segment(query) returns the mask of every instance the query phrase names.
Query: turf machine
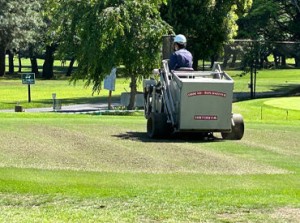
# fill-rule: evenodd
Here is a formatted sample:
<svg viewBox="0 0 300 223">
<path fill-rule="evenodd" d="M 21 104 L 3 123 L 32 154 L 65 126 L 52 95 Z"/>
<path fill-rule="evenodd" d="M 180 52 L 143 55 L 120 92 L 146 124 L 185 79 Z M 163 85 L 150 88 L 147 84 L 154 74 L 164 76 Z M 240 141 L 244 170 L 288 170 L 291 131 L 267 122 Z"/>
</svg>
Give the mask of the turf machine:
<svg viewBox="0 0 300 223">
<path fill-rule="evenodd" d="M 202 137 L 204 133 L 211 135 L 216 132 L 221 133 L 223 139 L 240 140 L 244 134 L 244 124 L 243 117 L 239 114 L 232 114 L 233 87 L 234 82 L 228 74 L 221 70 L 220 65 L 216 63 L 213 67 L 212 71 L 196 71 L 184 68 L 177 71 L 169 71 L 168 60 L 162 60 L 162 68 L 156 71 L 158 78 L 148 79 L 143 81 L 145 103 L 144 108 L 145 117 L 147 120 L 147 133 L 150 138 L 164 138 L 178 132 L 200 132 Z"/>
</svg>

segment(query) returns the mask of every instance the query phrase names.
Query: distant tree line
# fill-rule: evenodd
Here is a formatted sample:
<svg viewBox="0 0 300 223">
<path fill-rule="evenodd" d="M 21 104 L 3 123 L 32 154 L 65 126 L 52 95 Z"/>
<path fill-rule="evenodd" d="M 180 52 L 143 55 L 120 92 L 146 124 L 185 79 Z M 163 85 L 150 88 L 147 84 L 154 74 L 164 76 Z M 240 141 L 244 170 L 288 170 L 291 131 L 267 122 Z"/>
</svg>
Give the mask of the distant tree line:
<svg viewBox="0 0 300 223">
<path fill-rule="evenodd" d="M 257 48 L 260 62 L 260 67 L 263 67 L 263 62 L 268 62 L 267 57 L 273 54 L 275 67 L 286 67 L 286 58 L 294 58 L 295 62 L 295 67 L 300 68 L 300 6 L 300 0 L 254 0 L 251 8 L 247 14 L 239 19 L 237 23 L 239 27 L 239 31 L 236 39 L 246 39 L 256 41 Z"/>
<path fill-rule="evenodd" d="M 256 67 L 259 69 L 267 68 L 267 69 L 271 68 L 275 69 L 282 68 L 289 68 L 294 67 L 299 68 L 300 56 L 300 42 L 276 41 L 272 42 L 260 41 L 245 39 L 236 39 L 231 42 L 224 45 L 224 52 L 223 56 L 218 58 L 222 62 L 223 69 L 230 68 L 240 69 L 244 69 L 247 65 L 245 60 L 247 60 L 247 56 L 252 55 L 254 61 L 256 59 Z M 287 58 L 294 59 L 294 62 L 287 64 Z"/>
</svg>

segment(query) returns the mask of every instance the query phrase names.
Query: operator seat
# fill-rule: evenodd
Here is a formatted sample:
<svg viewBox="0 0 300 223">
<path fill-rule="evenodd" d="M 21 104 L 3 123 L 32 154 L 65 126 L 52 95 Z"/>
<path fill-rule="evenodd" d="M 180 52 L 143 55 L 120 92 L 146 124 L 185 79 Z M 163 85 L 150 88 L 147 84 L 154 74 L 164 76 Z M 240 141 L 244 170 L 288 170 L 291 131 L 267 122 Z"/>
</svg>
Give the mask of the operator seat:
<svg viewBox="0 0 300 223">
<path fill-rule="evenodd" d="M 173 74 L 175 74 L 180 78 L 194 78 L 194 75 L 192 74 L 194 70 L 193 68 L 185 67 L 181 67 L 177 69 L 173 71 L 172 70 Z"/>
</svg>

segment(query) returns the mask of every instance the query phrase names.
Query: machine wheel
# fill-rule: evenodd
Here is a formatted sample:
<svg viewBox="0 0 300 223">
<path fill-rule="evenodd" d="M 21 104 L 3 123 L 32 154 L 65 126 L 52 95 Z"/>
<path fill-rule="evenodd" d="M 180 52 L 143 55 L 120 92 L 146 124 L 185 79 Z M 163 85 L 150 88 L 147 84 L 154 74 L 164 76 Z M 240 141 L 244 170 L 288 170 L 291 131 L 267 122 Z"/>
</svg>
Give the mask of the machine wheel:
<svg viewBox="0 0 300 223">
<path fill-rule="evenodd" d="M 144 90 L 144 114 L 146 119 L 148 119 L 150 115 L 152 108 L 151 101 L 152 97 L 151 96 L 151 92 L 147 92 L 146 87 Z"/>
<path fill-rule="evenodd" d="M 167 115 L 164 113 L 151 113 L 147 121 L 147 133 L 150 138 L 162 138 L 166 137 L 170 135 L 172 131 L 172 127 L 170 123 L 167 123 Z"/>
<path fill-rule="evenodd" d="M 144 93 L 144 114 L 146 119 L 148 119 L 151 111 L 151 107 L 152 107 L 151 105 L 149 93 L 147 92 L 148 93 Z"/>
<path fill-rule="evenodd" d="M 231 132 L 227 133 L 223 132 L 221 134 L 223 139 L 232 140 L 238 140 L 242 139 L 242 138 L 244 134 L 244 123 L 242 115 L 238 114 L 233 114 L 232 120 L 233 118 L 234 125 L 231 126 Z"/>
</svg>

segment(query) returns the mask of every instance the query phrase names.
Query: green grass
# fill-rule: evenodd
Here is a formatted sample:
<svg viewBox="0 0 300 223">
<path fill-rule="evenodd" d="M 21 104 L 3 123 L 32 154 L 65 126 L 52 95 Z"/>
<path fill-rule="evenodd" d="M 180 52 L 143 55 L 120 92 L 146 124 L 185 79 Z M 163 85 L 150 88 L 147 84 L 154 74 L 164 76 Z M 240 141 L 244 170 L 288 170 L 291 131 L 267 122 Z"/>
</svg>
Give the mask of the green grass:
<svg viewBox="0 0 300 223">
<path fill-rule="evenodd" d="M 84 83 L 80 81 L 76 85 L 70 84 L 68 80 L 36 80 L 36 84 L 31 85 L 31 103 L 28 103 L 28 85 L 22 85 L 21 80 L 0 80 L 0 92 L 2 96 L 0 102 L 0 109 L 13 109 L 16 104 L 18 103 L 22 105 L 26 108 L 47 107 L 51 107 L 53 102 L 52 99 L 52 94 L 56 92 L 56 97 L 61 100 L 63 105 L 72 104 L 106 102 L 108 97 L 108 90 L 102 90 L 100 94 L 96 94 L 92 95 L 92 87 L 87 87 L 89 88 L 84 87 Z M 117 81 L 120 90 L 112 93 L 113 100 L 118 100 L 117 97 L 119 97 L 121 93 L 121 88 L 125 92 L 124 88 L 129 89 L 128 85 L 125 79 L 123 78 Z"/>
<path fill-rule="evenodd" d="M 300 218 L 300 120 L 299 97 L 261 99 L 234 103 L 233 107 L 234 113 L 241 113 L 245 120 L 245 135 L 241 141 L 224 141 L 218 133 L 215 140 L 201 140 L 196 137 L 184 136 L 163 140 L 150 140 L 146 134 L 146 121 L 142 115 L 131 116 L 77 115 L 50 113 L 0 113 L 0 222 L 273 222 L 298 222 Z M 91 97 L 91 89 L 85 89 L 82 82 L 75 86 L 69 85 L 67 80 L 37 81 L 36 85 L 32 86 L 32 103 L 27 103 L 27 87 L 21 84 L 21 80 L 2 78 L 0 82 L 0 108 L 12 108 L 18 100 L 26 107 L 51 106 L 51 97 L 54 92 L 66 103 L 80 103 L 105 100 L 106 90 L 98 96 Z M 277 73 L 272 71 L 262 71 L 259 75 L 263 79 L 261 91 L 292 90 L 299 85 L 299 70 L 284 70 Z M 236 91 L 249 91 L 246 87 L 249 77 L 236 77 Z M 128 84 L 124 79 L 118 79 L 115 100 Z"/>
<path fill-rule="evenodd" d="M 54 66 L 55 80 L 44 80 L 40 78 L 36 78 L 35 84 L 30 86 L 31 92 L 31 102 L 28 104 L 28 86 L 23 84 L 22 83 L 20 74 L 10 76 L 0 77 L 0 93 L 2 96 L 0 100 L 0 109 L 14 109 L 14 106 L 19 103 L 25 108 L 50 107 L 52 106 L 52 94 L 56 93 L 58 99 L 60 99 L 63 105 L 74 104 L 107 102 L 109 91 L 103 88 L 99 94 L 96 92 L 93 96 L 92 86 L 86 87 L 84 81 L 77 81 L 75 85 L 69 81 L 70 78 L 65 77 L 64 73 L 67 69 L 68 61 L 64 67 L 61 67 L 61 62 L 56 59 Z M 121 93 L 130 91 L 129 80 L 124 78 L 117 78 L 116 83 L 116 90 L 112 92 L 112 100 L 119 102 Z M 22 72 L 30 72 L 30 63 L 29 59 L 22 59 L 22 63 L 23 67 Z M 43 60 L 38 60 L 38 64 L 41 72 Z M 142 83 L 140 83 L 138 87 L 142 90 Z"/>
<path fill-rule="evenodd" d="M 280 69 L 276 70 L 259 70 L 257 74 L 256 91 L 259 92 L 270 92 L 274 91 L 281 92 L 287 92 L 299 88 L 300 82 L 300 69 Z M 243 72 L 239 71 L 228 71 L 228 73 L 234 78 L 235 82 L 235 92 L 249 92 L 248 83 L 250 83 L 250 74 L 244 75 L 239 75 Z"/>
<path fill-rule="evenodd" d="M 280 108 L 288 110 L 300 110 L 300 97 L 290 97 L 288 98 L 275 98 L 271 100 L 266 101 L 265 104 L 266 104 L 273 107 Z"/>
<path fill-rule="evenodd" d="M 42 80 L 38 79 L 35 84 L 30 86 L 31 92 L 31 103 L 28 102 L 28 86 L 21 83 L 21 79 L 19 80 L 4 79 L 0 79 L 0 93 L 2 96 L 0 100 L 0 109 L 13 109 L 15 105 L 19 103 L 25 108 L 47 107 L 51 107 L 53 102 L 52 99 L 52 94 L 56 92 L 57 99 L 60 99 L 63 105 L 73 104 L 92 103 L 100 103 L 107 102 L 109 92 L 105 89 L 101 90 L 100 94 L 96 93 L 93 96 L 92 91 L 92 87 L 85 87 L 83 81 L 78 81 L 75 85 L 71 83 L 67 80 Z M 129 81 L 124 78 L 119 78 L 116 82 L 117 90 L 112 92 L 112 100 L 118 102 L 120 101 L 120 96 L 122 92 L 129 91 Z"/>
<path fill-rule="evenodd" d="M 234 111 L 243 115 L 247 120 L 254 121 L 280 121 L 285 120 L 287 121 L 300 120 L 300 110 L 299 106 L 300 102 L 300 96 L 296 97 L 285 97 L 271 98 L 252 100 L 242 102 L 234 103 L 233 106 Z"/>
<path fill-rule="evenodd" d="M 30 113 L 3 113 L 0 117 L 0 139 L 1 143 L 0 152 L 0 222 L 156 222 L 297 222 L 300 216 L 300 155 L 299 151 L 300 139 L 300 111 L 296 110 L 297 114 L 293 121 L 278 117 L 282 108 L 274 108 L 274 116 L 261 120 L 253 115 L 259 107 L 273 98 L 234 103 L 234 112 L 242 112 L 245 118 L 246 130 L 244 138 L 240 141 L 223 141 L 217 133 L 217 139 L 210 142 L 184 136 L 167 140 L 150 140 L 146 135 L 146 121 L 143 116 L 119 116 L 73 115 L 49 113 L 36 114 Z"/>
<path fill-rule="evenodd" d="M 54 60 L 54 65 L 53 63 L 55 77 L 60 77 L 62 73 L 63 74 L 67 72 L 67 69 L 70 63 L 70 61 L 68 60 L 66 60 L 64 65 L 63 65 L 61 60 Z M 21 58 L 22 70 L 20 71 L 25 72 L 31 72 L 31 63 L 29 58 Z M 37 63 L 39 72 L 42 72 L 44 60 L 42 59 L 37 59 Z M 15 56 L 14 61 L 14 70 L 15 72 L 19 71 L 19 62 L 17 58 Z M 10 71 L 9 70 L 9 65 L 8 56 L 6 59 L 6 72 Z M 74 65 L 75 69 L 77 67 L 77 63 L 75 61 Z"/>
<path fill-rule="evenodd" d="M 63 105 L 83 103 L 90 103 L 107 102 L 108 91 L 104 89 L 98 94 L 92 95 L 92 87 L 84 87 L 84 83 L 81 81 L 77 82 L 76 86 L 70 84 L 68 78 L 62 76 L 65 71 L 68 64 L 68 62 L 65 67 L 61 67 L 61 61 L 56 60 L 54 66 L 56 76 L 56 80 L 46 81 L 38 78 L 35 85 L 31 85 L 31 103 L 28 103 L 28 89 L 27 85 L 22 85 L 21 78 L 12 78 L 8 76 L 0 78 L 0 93 L 2 96 L 0 100 L 0 109 L 13 109 L 16 104 L 19 103 L 25 108 L 44 107 L 52 107 L 52 93 L 57 93 L 57 98 L 61 100 Z M 282 70 L 266 70 L 258 71 L 257 78 L 257 84 L 256 91 L 259 92 L 275 92 L 274 91 L 287 93 L 288 92 L 299 92 L 300 78 L 300 69 L 286 69 Z M 248 84 L 250 81 L 250 75 L 240 76 L 241 71 L 227 71 L 235 79 L 235 92 L 249 92 Z M 130 91 L 129 83 L 130 81 L 124 78 L 117 78 L 116 87 L 116 91 L 113 92 L 113 100 L 118 102 L 122 92 Z M 22 63 L 24 67 L 23 72 L 30 72 L 30 64 L 28 59 L 23 59 Z M 38 64 L 41 68 L 43 61 L 38 59 Z M 139 90 L 142 91 L 142 83 L 139 83 Z"/>
</svg>

